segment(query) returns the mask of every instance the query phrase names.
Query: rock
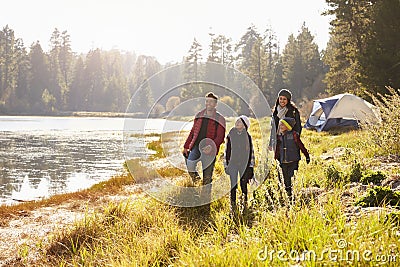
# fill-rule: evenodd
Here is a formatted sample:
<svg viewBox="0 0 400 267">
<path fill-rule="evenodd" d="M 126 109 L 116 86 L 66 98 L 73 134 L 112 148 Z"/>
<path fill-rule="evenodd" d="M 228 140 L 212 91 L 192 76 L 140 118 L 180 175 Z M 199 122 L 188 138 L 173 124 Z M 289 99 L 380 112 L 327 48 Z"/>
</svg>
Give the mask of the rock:
<svg viewBox="0 0 400 267">
<path fill-rule="evenodd" d="M 382 182 L 382 186 L 389 186 L 392 190 L 396 191 L 400 191 L 400 177 L 399 175 L 395 175 L 388 178 L 383 181 Z"/>
<path fill-rule="evenodd" d="M 299 199 L 300 201 L 308 204 L 310 201 L 315 200 L 319 197 L 318 196 L 322 194 L 326 190 L 316 187 L 309 187 L 307 188 L 302 188 L 299 193 Z"/>
<path fill-rule="evenodd" d="M 337 147 L 332 150 L 334 151 L 328 152 L 327 152 L 321 155 L 320 158 L 324 160 L 328 160 L 342 157 L 343 156 L 347 153 L 352 151 L 352 149 L 350 148 L 341 147 Z"/>
</svg>

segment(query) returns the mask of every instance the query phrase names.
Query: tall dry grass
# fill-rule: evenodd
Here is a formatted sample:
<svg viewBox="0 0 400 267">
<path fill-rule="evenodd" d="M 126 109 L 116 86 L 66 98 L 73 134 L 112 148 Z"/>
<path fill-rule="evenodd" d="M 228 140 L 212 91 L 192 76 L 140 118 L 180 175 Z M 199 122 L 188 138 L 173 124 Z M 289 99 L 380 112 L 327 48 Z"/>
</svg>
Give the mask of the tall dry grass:
<svg viewBox="0 0 400 267">
<path fill-rule="evenodd" d="M 388 155 L 389 154 L 396 155 L 400 155 L 400 89 L 396 90 L 388 86 L 387 88 L 391 94 L 386 95 L 378 94 L 378 96 L 370 95 L 372 99 L 374 104 L 379 108 L 382 121 L 381 123 L 368 123 L 365 127 L 369 134 L 371 142 L 377 147 L 380 154 Z"/>
</svg>

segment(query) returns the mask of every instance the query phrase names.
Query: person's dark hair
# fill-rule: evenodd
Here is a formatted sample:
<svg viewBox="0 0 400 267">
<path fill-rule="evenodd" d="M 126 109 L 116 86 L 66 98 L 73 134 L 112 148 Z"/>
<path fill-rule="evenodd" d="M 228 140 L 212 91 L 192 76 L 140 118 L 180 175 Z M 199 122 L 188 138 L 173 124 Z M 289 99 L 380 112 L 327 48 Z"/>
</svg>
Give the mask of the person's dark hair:
<svg viewBox="0 0 400 267">
<path fill-rule="evenodd" d="M 218 100 L 218 96 L 211 92 L 208 93 L 204 96 L 207 98 L 212 98 L 216 100 L 217 102 Z"/>
<path fill-rule="evenodd" d="M 278 94 L 278 95 L 276 99 L 275 106 L 273 108 L 273 112 L 277 112 L 277 108 L 279 104 L 279 96 L 285 96 L 288 100 L 288 102 L 287 106 L 290 107 L 298 109 L 297 108 L 297 107 L 293 101 L 290 99 L 292 99 L 292 95 L 290 91 L 287 89 L 281 89 Z"/>
<path fill-rule="evenodd" d="M 285 96 L 287 98 L 288 102 L 291 102 L 292 97 L 292 93 L 287 89 L 281 89 L 278 94 L 278 99 L 280 95 L 281 96 Z"/>
</svg>

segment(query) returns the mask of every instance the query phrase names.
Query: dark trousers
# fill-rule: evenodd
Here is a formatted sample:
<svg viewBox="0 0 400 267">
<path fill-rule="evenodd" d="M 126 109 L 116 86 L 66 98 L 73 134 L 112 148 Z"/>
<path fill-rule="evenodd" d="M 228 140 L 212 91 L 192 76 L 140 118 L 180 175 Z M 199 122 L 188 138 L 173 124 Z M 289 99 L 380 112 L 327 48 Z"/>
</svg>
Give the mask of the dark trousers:
<svg viewBox="0 0 400 267">
<path fill-rule="evenodd" d="M 287 191 L 288 196 L 291 196 L 292 194 L 292 181 L 291 183 L 292 178 L 294 175 L 294 171 L 297 170 L 298 170 L 298 161 L 293 161 L 295 162 L 285 163 L 281 163 L 280 166 L 282 170 L 283 177 L 286 193 Z"/>
<path fill-rule="evenodd" d="M 228 172 L 230 177 L 231 187 L 230 194 L 231 208 L 235 208 L 236 206 L 236 197 L 238 185 L 238 177 L 240 177 L 240 186 L 244 199 L 245 205 L 247 202 L 247 192 L 248 194 L 247 185 L 247 180 L 242 178 L 244 177 L 243 176 L 245 169 L 243 166 L 239 168 L 240 167 L 234 164 L 230 164 L 228 167 Z"/>
</svg>

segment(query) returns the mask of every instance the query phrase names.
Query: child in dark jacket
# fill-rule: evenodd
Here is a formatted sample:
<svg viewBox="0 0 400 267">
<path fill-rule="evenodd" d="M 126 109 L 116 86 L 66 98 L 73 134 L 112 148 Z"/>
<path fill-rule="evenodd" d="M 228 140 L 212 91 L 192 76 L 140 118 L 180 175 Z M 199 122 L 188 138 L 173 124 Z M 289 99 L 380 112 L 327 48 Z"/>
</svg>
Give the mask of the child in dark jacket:
<svg viewBox="0 0 400 267">
<path fill-rule="evenodd" d="M 225 171 L 230 177 L 231 186 L 230 195 L 230 202 L 231 214 L 236 214 L 236 193 L 238 181 L 238 174 L 240 178 L 240 186 L 244 201 L 244 207 L 247 208 L 247 183 L 254 177 L 254 152 L 251 135 L 247 131 L 250 125 L 250 121 L 248 117 L 242 114 L 235 122 L 235 127 L 232 128 L 227 136 L 225 155 Z"/>
<path fill-rule="evenodd" d="M 291 180 L 294 175 L 294 171 L 298 169 L 298 164 L 301 158 L 300 155 L 300 151 L 305 155 L 307 164 L 310 162 L 310 156 L 308 152 L 300 138 L 299 134 L 292 129 L 296 123 L 294 118 L 285 117 L 279 121 L 279 127 L 277 137 L 277 143 L 275 151 L 275 158 L 280 162 L 280 166 L 282 170 L 286 192 L 290 198 L 292 194 L 292 184 Z"/>
</svg>

